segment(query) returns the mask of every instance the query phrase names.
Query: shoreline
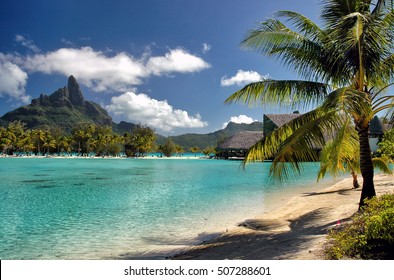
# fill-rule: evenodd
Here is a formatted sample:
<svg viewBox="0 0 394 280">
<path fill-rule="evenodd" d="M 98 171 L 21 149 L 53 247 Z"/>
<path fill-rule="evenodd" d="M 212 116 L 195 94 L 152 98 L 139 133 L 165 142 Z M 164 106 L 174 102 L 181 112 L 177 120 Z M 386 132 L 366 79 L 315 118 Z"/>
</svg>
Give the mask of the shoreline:
<svg viewBox="0 0 394 280">
<path fill-rule="evenodd" d="M 137 157 L 115 156 L 79 156 L 75 155 L 65 156 L 49 155 L 51 156 L 39 155 L 22 155 L 24 156 L 16 155 L 0 155 L 0 158 L 15 159 L 13 158 L 28 159 L 41 159 L 45 158 L 52 159 L 135 159 L 148 160 L 148 159 L 167 160 L 181 159 L 190 160 L 194 160 L 215 159 L 207 156 L 200 156 L 202 155 L 194 156 L 188 156 L 190 155 L 182 156 L 171 156 L 169 157 L 152 155 Z"/>
<path fill-rule="evenodd" d="M 324 248 L 328 231 L 346 221 L 357 211 L 362 188 L 352 189 L 352 178 L 346 178 L 323 190 L 307 193 L 302 193 L 291 198 L 285 205 L 265 213 L 261 216 L 254 219 L 248 219 L 240 223 L 237 227 L 207 241 L 167 257 L 176 260 L 210 260 L 233 259 L 260 260 L 325 260 Z M 376 174 L 375 179 L 375 187 L 377 195 L 394 192 L 394 175 Z"/>
</svg>

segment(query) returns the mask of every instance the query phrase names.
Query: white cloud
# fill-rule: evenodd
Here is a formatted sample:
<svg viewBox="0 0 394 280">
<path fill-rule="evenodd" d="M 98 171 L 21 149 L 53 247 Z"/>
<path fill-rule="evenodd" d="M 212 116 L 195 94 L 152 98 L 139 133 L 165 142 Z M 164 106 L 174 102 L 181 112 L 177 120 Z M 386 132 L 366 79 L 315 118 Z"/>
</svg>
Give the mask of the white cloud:
<svg viewBox="0 0 394 280">
<path fill-rule="evenodd" d="M 76 76 L 81 83 L 96 91 L 114 90 L 119 91 L 126 90 L 129 85 L 137 85 L 142 83 L 141 78 L 147 75 L 146 74 L 143 63 L 124 53 L 118 53 L 116 56 L 110 57 L 105 56 L 102 52 L 93 50 L 91 47 L 84 47 L 79 49 L 67 48 L 62 48 L 58 50 L 44 54 L 40 54 L 27 57 L 24 65 L 30 72 L 40 72 L 48 74 L 57 73 L 63 74 L 67 76 L 72 75 Z"/>
<path fill-rule="evenodd" d="M 170 131 L 176 128 L 199 128 L 207 126 L 209 124 L 201 120 L 201 116 L 197 114 L 194 116 L 189 116 L 188 112 L 173 108 L 166 100 L 162 101 L 150 98 L 147 94 L 138 94 L 131 92 L 127 92 L 119 96 L 112 97 L 111 101 L 111 105 L 106 106 L 106 109 L 117 116 L 121 116 L 129 121 L 136 123 L 138 122 L 165 131 Z"/>
<path fill-rule="evenodd" d="M 211 48 L 211 45 L 207 44 L 208 43 L 203 43 L 203 45 L 202 52 L 205 53 L 209 52 Z"/>
<path fill-rule="evenodd" d="M 250 117 L 249 117 L 245 115 L 238 115 L 240 116 L 235 116 L 231 117 L 229 121 L 224 123 L 222 128 L 226 128 L 227 126 L 230 122 L 237 123 L 244 123 L 249 124 L 259 120 L 255 120 Z"/>
<path fill-rule="evenodd" d="M 8 96 L 16 100 L 24 102 L 22 103 L 27 103 L 30 101 L 31 97 L 25 94 L 25 88 L 27 81 L 28 77 L 27 73 L 22 70 L 19 66 L 9 61 L 8 57 L 1 53 L 0 54 L 0 96 Z"/>
<path fill-rule="evenodd" d="M 173 50 L 170 50 L 170 52 L 165 54 L 165 56 L 154 57 L 150 57 L 147 63 L 146 67 L 148 72 L 158 76 L 175 72 L 184 73 L 198 72 L 202 70 L 210 67 L 210 65 L 202 59 L 189 53 L 182 49 L 177 49 Z"/>
<path fill-rule="evenodd" d="M 6 95 L 24 102 L 28 102 L 31 97 L 25 94 L 25 89 L 28 77 L 28 73 L 61 74 L 66 76 L 74 75 L 78 80 L 82 84 L 97 92 L 108 91 L 124 92 L 129 91 L 135 91 L 135 86 L 142 84 L 144 80 L 153 75 L 159 76 L 180 73 L 191 73 L 201 71 L 212 66 L 201 58 L 192 54 L 181 48 L 170 50 L 162 56 L 153 56 L 151 52 L 147 51 L 138 58 L 134 57 L 126 52 L 122 52 L 112 55 L 108 52 L 98 51 L 90 47 L 75 48 L 67 47 L 48 52 L 41 52 L 38 47 L 34 45 L 33 41 L 27 39 L 21 35 L 15 35 L 15 41 L 35 52 L 32 54 L 24 56 L 12 54 L 6 54 L 0 53 L 0 95 L 4 96 Z M 63 43 L 67 44 L 72 43 L 62 38 Z M 174 114 L 180 114 L 180 110 L 173 110 Z M 196 117 L 189 120 L 191 122 L 199 119 Z"/>
<path fill-rule="evenodd" d="M 221 78 L 221 86 L 231 86 L 236 85 L 241 86 L 254 82 L 262 81 L 263 80 L 271 78 L 268 74 L 264 76 L 260 75 L 259 73 L 254 71 L 250 71 L 238 70 L 235 76 L 229 78 L 225 76 Z"/>
<path fill-rule="evenodd" d="M 24 36 L 17 34 L 15 37 L 15 41 L 19 43 L 23 46 L 27 48 L 36 53 L 40 52 L 40 49 L 35 45 L 33 41 L 25 38 Z"/>
<path fill-rule="evenodd" d="M 81 83 L 96 91 L 104 91 L 111 90 L 121 92 L 131 90 L 133 86 L 141 84 L 143 79 L 153 75 L 159 76 L 164 74 L 177 73 L 186 73 L 197 72 L 210 67 L 210 65 L 202 59 L 189 53 L 182 49 L 177 49 L 171 50 L 163 56 L 157 56 L 153 57 L 149 54 L 143 54 L 140 59 L 134 57 L 124 52 L 118 53 L 114 56 L 109 56 L 103 52 L 94 50 L 90 47 L 83 47 L 79 49 L 71 48 L 64 48 L 44 54 L 37 54 L 26 58 L 23 66 L 28 70 L 32 72 L 40 72 L 48 74 L 57 73 L 68 75 L 75 75 Z"/>
</svg>

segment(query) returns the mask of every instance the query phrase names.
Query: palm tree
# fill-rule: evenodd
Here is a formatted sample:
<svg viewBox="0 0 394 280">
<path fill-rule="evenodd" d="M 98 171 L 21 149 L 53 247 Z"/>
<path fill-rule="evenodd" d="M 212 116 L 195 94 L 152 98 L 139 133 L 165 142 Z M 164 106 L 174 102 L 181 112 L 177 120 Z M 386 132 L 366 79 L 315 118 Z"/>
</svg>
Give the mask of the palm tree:
<svg viewBox="0 0 394 280">
<path fill-rule="evenodd" d="M 352 128 L 357 133 L 360 158 L 360 169 L 363 180 L 360 207 L 364 204 L 364 199 L 375 196 L 373 163 L 368 135 L 370 122 L 376 114 L 393 106 L 394 95 L 387 95 L 387 90 L 391 86 L 394 74 L 394 22 L 393 1 L 383 0 L 356 0 L 352 1 L 342 0 L 325 0 L 323 4 L 322 17 L 323 28 L 301 14 L 290 11 L 281 11 L 276 14 L 276 18 L 263 22 L 255 29 L 249 32 L 242 43 L 244 47 L 261 52 L 265 55 L 277 58 L 301 76 L 301 80 L 265 80 L 250 84 L 230 96 L 225 102 L 240 102 L 250 104 L 268 105 L 273 104 L 281 106 L 316 108 L 278 129 L 252 147 L 245 158 L 245 162 L 274 156 L 271 172 L 272 175 L 284 176 L 289 174 L 289 168 L 300 172 L 303 161 L 318 160 L 316 145 L 326 146 L 327 134 L 333 135 L 342 128 L 346 119 L 350 119 Z M 279 18 L 284 18 L 293 26 L 294 30 L 285 25 Z"/>
<path fill-rule="evenodd" d="M 0 127 L 0 137 L 1 135 L 0 142 L 0 146 L 3 154 L 6 155 L 8 154 L 8 150 L 13 147 L 13 143 L 16 141 L 16 137 L 13 133 L 8 130 L 4 128 Z"/>
<path fill-rule="evenodd" d="M 54 126 L 56 127 L 51 128 L 51 134 L 53 138 L 54 139 L 56 144 L 57 154 L 60 154 L 60 150 L 62 143 L 62 138 L 64 134 L 64 130 L 60 127 L 58 126 Z"/>
<path fill-rule="evenodd" d="M 47 148 L 47 155 L 50 155 L 50 149 L 56 148 L 56 142 L 52 135 L 51 135 L 49 131 L 45 131 L 45 133 L 44 142 L 42 146 L 44 149 Z"/>
<path fill-rule="evenodd" d="M 335 177 L 339 175 L 339 173 L 350 173 L 353 179 L 353 188 L 360 188 L 357 175 L 360 171 L 360 157 L 357 134 L 351 125 L 350 119 L 347 119 L 343 124 L 343 125 L 332 140 L 327 142 L 320 155 L 320 168 L 318 172 L 318 180 L 322 179 L 327 172 Z M 393 174 L 389 167 L 390 161 L 388 157 L 382 156 L 373 158 L 372 160 L 374 168 L 378 168 L 386 174 Z"/>
<path fill-rule="evenodd" d="M 202 151 L 205 156 L 208 157 L 212 154 L 215 154 L 216 152 L 216 147 L 214 146 L 209 146 L 207 147 Z"/>
<path fill-rule="evenodd" d="M 33 134 L 31 130 L 27 130 L 23 135 L 19 141 L 20 141 L 20 145 L 22 150 L 22 152 L 27 154 L 29 151 L 29 153 L 33 152 L 33 151 L 35 147 L 34 143 Z"/>
<path fill-rule="evenodd" d="M 19 121 L 13 121 L 8 124 L 6 129 L 8 134 L 8 138 L 10 141 L 8 148 L 13 150 L 11 151 L 13 152 L 17 152 L 21 150 L 21 144 L 20 139 L 24 136 L 25 128 L 26 125 L 23 122 Z"/>
<path fill-rule="evenodd" d="M 63 135 L 64 136 L 60 136 L 59 140 L 57 142 L 58 148 L 58 152 L 59 154 L 61 150 L 62 154 L 63 152 L 67 152 L 67 154 L 70 150 L 71 142 L 72 142 L 72 138 L 71 136 L 67 136 Z"/>
<path fill-rule="evenodd" d="M 77 128 L 72 132 L 74 140 L 78 143 L 78 156 L 82 155 L 81 154 L 82 149 L 82 145 L 84 142 L 86 138 L 86 134 L 84 130 L 79 128 Z"/>
<path fill-rule="evenodd" d="M 185 152 L 184 148 L 180 145 L 179 144 L 175 144 L 175 153 L 179 156 L 180 156 Z"/>
<path fill-rule="evenodd" d="M 45 139 L 45 131 L 44 131 L 40 129 L 38 130 L 33 130 L 32 135 L 33 133 L 33 136 L 37 142 L 37 148 L 38 154 L 41 154 L 41 147 L 42 143 Z"/>
<path fill-rule="evenodd" d="M 195 155 L 196 158 L 196 154 L 200 151 L 200 148 L 197 146 L 192 146 L 194 147 L 190 147 L 190 151 Z"/>
</svg>

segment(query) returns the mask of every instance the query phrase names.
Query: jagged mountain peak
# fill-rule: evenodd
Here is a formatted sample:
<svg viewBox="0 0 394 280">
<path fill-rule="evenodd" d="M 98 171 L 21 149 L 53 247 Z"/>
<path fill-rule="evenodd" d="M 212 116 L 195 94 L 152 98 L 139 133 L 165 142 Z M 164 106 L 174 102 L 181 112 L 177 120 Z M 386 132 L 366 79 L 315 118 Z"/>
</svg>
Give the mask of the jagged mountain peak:
<svg viewBox="0 0 394 280">
<path fill-rule="evenodd" d="M 27 128 L 34 128 L 44 126 L 59 126 L 69 130 L 79 122 L 84 122 L 95 123 L 101 125 L 112 125 L 112 119 L 102 107 L 94 102 L 85 100 L 84 96 L 76 79 L 73 75 L 68 78 L 67 86 L 58 89 L 50 95 L 42 94 L 37 98 L 32 100 L 30 105 L 21 107 L 4 115 L 2 119 L 8 122 L 16 120 L 20 120 L 27 124 Z"/>
<path fill-rule="evenodd" d="M 69 98 L 72 104 L 76 106 L 80 106 L 84 105 L 85 101 L 84 97 L 80 89 L 80 87 L 77 81 L 73 75 L 71 75 L 68 79 L 67 90 L 68 88 Z"/>
</svg>

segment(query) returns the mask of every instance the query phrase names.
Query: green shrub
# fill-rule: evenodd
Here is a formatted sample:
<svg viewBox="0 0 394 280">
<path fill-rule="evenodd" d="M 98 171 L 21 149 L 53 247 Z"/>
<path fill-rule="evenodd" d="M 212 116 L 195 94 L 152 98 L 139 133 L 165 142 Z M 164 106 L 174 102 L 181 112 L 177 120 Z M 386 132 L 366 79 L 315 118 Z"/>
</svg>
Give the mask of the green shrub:
<svg viewBox="0 0 394 280">
<path fill-rule="evenodd" d="M 359 259 L 394 259 L 394 194 L 390 195 L 383 195 L 378 198 L 374 198 L 366 201 L 366 206 L 352 218 L 352 221 L 332 230 L 329 234 L 329 245 L 326 249 L 327 258 L 334 259 L 352 258 Z"/>
</svg>

